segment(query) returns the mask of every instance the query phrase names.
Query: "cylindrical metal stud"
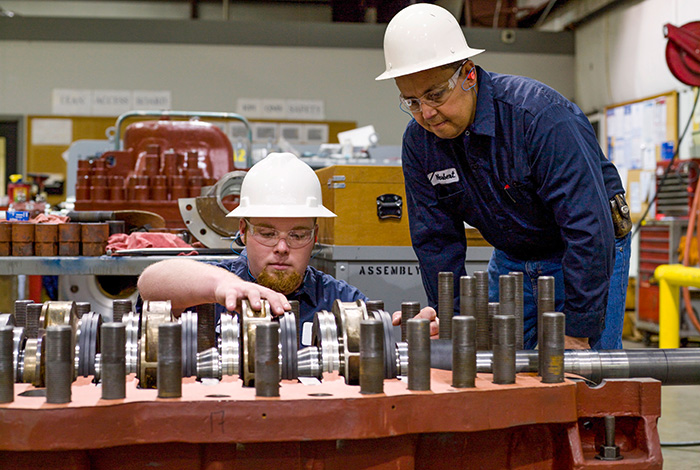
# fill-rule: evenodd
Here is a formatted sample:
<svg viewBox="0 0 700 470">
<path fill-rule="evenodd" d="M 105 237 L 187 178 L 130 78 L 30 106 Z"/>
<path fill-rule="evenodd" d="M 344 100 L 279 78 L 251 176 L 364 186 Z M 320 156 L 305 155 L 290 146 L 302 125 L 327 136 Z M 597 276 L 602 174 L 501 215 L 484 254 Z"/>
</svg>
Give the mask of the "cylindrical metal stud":
<svg viewBox="0 0 700 470">
<path fill-rule="evenodd" d="M 542 348 L 538 346 L 541 345 L 543 340 L 542 336 L 543 332 L 542 323 L 542 314 L 546 312 L 555 312 L 555 292 L 554 277 L 550 276 L 542 276 L 538 278 L 538 287 L 537 304 L 538 310 L 537 325 L 538 351 L 538 364 L 543 364 Z"/>
<path fill-rule="evenodd" d="M 498 384 L 515 384 L 515 318 L 511 315 L 495 315 L 493 318 L 494 336 L 493 341 L 493 383 Z"/>
<path fill-rule="evenodd" d="M 197 331 L 196 335 L 197 349 L 198 353 L 216 346 L 216 304 L 212 303 L 199 305 L 197 308 Z"/>
<path fill-rule="evenodd" d="M 157 368 L 157 385 L 159 398 L 180 398 L 182 395 L 182 324 L 175 322 L 166 322 L 158 325 L 158 345 Z"/>
<path fill-rule="evenodd" d="M 71 339 L 72 331 L 70 325 L 54 325 L 48 327 L 46 331 L 46 360 L 45 364 L 46 398 L 47 403 L 57 404 L 68 403 L 71 401 L 71 385 L 73 380 L 74 370 L 74 354 L 71 347 Z"/>
<path fill-rule="evenodd" d="M 382 300 L 369 300 L 366 303 L 367 312 L 384 310 L 384 301 Z"/>
<path fill-rule="evenodd" d="M 367 394 L 376 394 L 383 393 L 383 382 L 385 374 L 384 367 L 384 342 L 382 321 L 376 320 L 363 320 L 360 324 L 360 373 L 359 377 L 360 393 Z"/>
<path fill-rule="evenodd" d="M 538 367 L 539 374 L 542 378 L 542 383 L 560 383 L 564 381 L 564 362 L 565 340 L 565 315 L 560 312 L 545 312 L 542 315 L 543 324 L 542 322 L 543 337 L 542 342 L 539 347 L 543 353 L 540 356 L 542 360 Z"/>
<path fill-rule="evenodd" d="M 493 350 L 493 341 L 494 333 L 495 329 L 493 323 L 493 317 L 500 314 L 500 304 L 497 302 L 488 302 L 488 314 L 487 318 L 488 330 L 488 350 Z"/>
<path fill-rule="evenodd" d="M 491 340 L 489 327 L 488 306 L 489 301 L 488 292 L 489 281 L 488 280 L 488 272 L 484 271 L 475 271 L 474 276 L 476 280 L 475 311 L 477 334 L 477 350 L 490 350 L 490 344 Z"/>
<path fill-rule="evenodd" d="M 14 399 L 14 362 L 13 358 L 14 342 L 13 326 L 2 326 L 0 329 L 0 403 L 11 403 Z"/>
<path fill-rule="evenodd" d="M 420 302 L 402 302 L 401 307 L 401 342 L 407 342 L 408 321 L 416 316 L 420 311 Z"/>
<path fill-rule="evenodd" d="M 461 315 L 453 317 L 452 336 L 452 342 L 453 346 L 452 353 L 452 386 L 456 388 L 470 388 L 475 387 L 476 367 L 476 319 L 472 316 Z"/>
<path fill-rule="evenodd" d="M 454 276 L 452 272 L 440 272 L 438 275 L 438 304 L 439 334 L 439 339 L 451 339 L 452 318 L 454 315 Z"/>
<path fill-rule="evenodd" d="M 76 309 L 76 315 L 77 319 L 81 319 L 83 315 L 90 312 L 91 310 L 91 304 L 88 302 L 77 302 L 75 303 Z"/>
<path fill-rule="evenodd" d="M 472 276 L 462 276 L 460 279 L 460 315 L 467 315 L 475 317 L 476 295 L 476 278 Z"/>
<path fill-rule="evenodd" d="M 516 318 L 516 326 L 515 330 L 516 340 L 516 350 L 524 350 L 524 274 L 521 272 L 510 272 L 509 275 L 513 276 L 515 280 L 514 314 Z"/>
<path fill-rule="evenodd" d="M 255 386 L 256 396 L 261 397 L 279 397 L 280 368 L 279 361 L 279 324 L 276 322 L 258 324 L 255 329 Z"/>
<path fill-rule="evenodd" d="M 101 325 L 101 366 L 102 388 L 102 399 L 121 399 L 125 398 L 126 392 L 126 363 L 125 359 L 126 339 L 126 324 L 119 322 L 108 322 Z"/>
<path fill-rule="evenodd" d="M 132 311 L 133 309 L 132 301 L 128 299 L 114 299 L 112 303 L 113 312 L 112 319 L 113 322 L 121 322 L 123 317 Z"/>
<path fill-rule="evenodd" d="M 514 315 L 515 305 L 515 278 L 509 275 L 501 275 L 499 278 L 499 293 L 500 315 Z"/>
<path fill-rule="evenodd" d="M 407 335 L 409 364 L 408 367 L 408 389 L 415 391 L 425 391 L 430 390 L 430 324 L 429 320 L 422 318 L 413 318 L 407 321 L 408 327 Z"/>
</svg>

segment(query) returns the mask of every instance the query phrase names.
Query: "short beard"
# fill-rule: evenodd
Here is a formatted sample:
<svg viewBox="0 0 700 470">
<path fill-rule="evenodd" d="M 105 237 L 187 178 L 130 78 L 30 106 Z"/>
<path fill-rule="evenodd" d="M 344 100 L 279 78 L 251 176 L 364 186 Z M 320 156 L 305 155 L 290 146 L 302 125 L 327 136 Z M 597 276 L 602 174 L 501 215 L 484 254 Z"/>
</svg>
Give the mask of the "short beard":
<svg viewBox="0 0 700 470">
<path fill-rule="evenodd" d="M 273 270 L 271 273 L 264 269 L 257 278 L 257 283 L 263 286 L 286 295 L 295 291 L 301 284 L 303 279 L 302 275 L 295 271 L 287 271 Z"/>
</svg>

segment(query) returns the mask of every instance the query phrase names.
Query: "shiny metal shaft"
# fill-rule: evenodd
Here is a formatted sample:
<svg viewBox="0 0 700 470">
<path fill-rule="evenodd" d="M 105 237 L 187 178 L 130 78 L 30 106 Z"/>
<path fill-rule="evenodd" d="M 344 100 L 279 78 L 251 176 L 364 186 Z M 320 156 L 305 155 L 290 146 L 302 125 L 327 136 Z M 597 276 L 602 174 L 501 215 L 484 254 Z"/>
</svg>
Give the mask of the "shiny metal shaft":
<svg viewBox="0 0 700 470">
<path fill-rule="evenodd" d="M 543 383 L 560 383 L 564 381 L 564 362 L 565 340 L 565 315 L 560 312 L 546 312 L 542 314 L 543 342 L 539 345 L 542 352 L 539 356 L 543 359 L 538 368 Z"/>
<path fill-rule="evenodd" d="M 408 327 L 407 337 L 409 362 L 408 369 L 408 389 L 415 391 L 423 391 L 430 390 L 430 354 L 431 350 L 430 345 L 430 324 L 429 320 L 421 318 L 414 318 L 407 321 Z"/>
<path fill-rule="evenodd" d="M 511 315 L 495 315 L 493 318 L 493 327 L 494 331 L 493 342 L 493 383 L 498 384 L 510 384 L 515 383 L 516 368 L 515 351 L 515 317 Z"/>
<path fill-rule="evenodd" d="M 101 330 L 101 366 L 102 388 L 102 399 L 121 399 L 125 398 L 126 392 L 126 361 L 125 357 L 126 351 L 126 324 L 119 322 L 102 323 Z"/>
<path fill-rule="evenodd" d="M 45 372 L 46 390 L 46 399 L 47 403 L 57 404 L 68 403 L 71 401 L 71 385 L 73 380 L 74 370 L 74 365 L 73 352 L 71 346 L 71 339 L 72 331 L 70 325 L 55 325 L 47 327 L 46 334 L 46 368 Z"/>
<path fill-rule="evenodd" d="M 542 276 L 538 278 L 537 293 L 537 316 L 537 344 L 541 346 L 543 339 L 542 314 L 546 312 L 555 312 L 555 281 L 553 276 Z M 542 353 L 542 347 L 538 348 L 539 359 L 539 363 L 543 362 Z"/>
<path fill-rule="evenodd" d="M 452 337 L 452 386 L 456 388 L 470 388 L 475 386 L 476 368 L 476 319 L 472 316 L 460 315 L 453 318 Z"/>
<path fill-rule="evenodd" d="M 521 272 L 510 272 L 509 275 L 513 276 L 515 281 L 514 314 L 516 318 L 516 325 L 515 329 L 516 341 L 516 350 L 520 350 L 524 349 L 524 274 Z"/>
<path fill-rule="evenodd" d="M 14 362 L 13 357 L 14 341 L 13 326 L 2 326 L 0 329 L 0 403 L 11 403 L 14 399 Z"/>
<path fill-rule="evenodd" d="M 476 284 L 475 313 L 477 333 L 477 350 L 490 350 L 490 342 L 488 308 L 489 299 L 488 294 L 489 281 L 488 276 L 488 272 L 484 271 L 475 271 L 474 276 L 476 279 Z"/>
<path fill-rule="evenodd" d="M 401 307 L 401 342 L 407 342 L 408 321 L 416 316 L 420 311 L 420 302 L 402 302 Z"/>
<path fill-rule="evenodd" d="M 508 275 L 501 275 L 499 278 L 499 293 L 500 315 L 515 315 L 515 277 Z"/>
<path fill-rule="evenodd" d="M 279 324 L 275 322 L 261 323 L 256 326 L 255 333 L 255 386 L 256 396 L 261 397 L 279 397 L 280 368 L 279 359 L 279 339 L 280 335 Z"/>
<path fill-rule="evenodd" d="M 166 322 L 158 325 L 158 346 L 157 369 L 157 385 L 159 398 L 180 398 L 182 395 L 182 324 L 175 322 Z"/>
<path fill-rule="evenodd" d="M 360 345 L 359 349 L 360 357 L 360 371 L 359 375 L 360 393 L 365 394 L 376 394 L 383 393 L 383 383 L 385 374 L 384 365 L 384 345 L 383 326 L 381 321 L 377 320 L 363 320 L 360 324 Z"/>
<path fill-rule="evenodd" d="M 438 275 L 438 310 L 437 314 L 439 319 L 439 338 L 444 339 L 451 339 L 452 318 L 454 315 L 454 276 L 452 272 L 440 272 Z"/>
<path fill-rule="evenodd" d="M 476 316 L 476 278 L 472 276 L 462 276 L 460 279 L 460 315 Z"/>
</svg>

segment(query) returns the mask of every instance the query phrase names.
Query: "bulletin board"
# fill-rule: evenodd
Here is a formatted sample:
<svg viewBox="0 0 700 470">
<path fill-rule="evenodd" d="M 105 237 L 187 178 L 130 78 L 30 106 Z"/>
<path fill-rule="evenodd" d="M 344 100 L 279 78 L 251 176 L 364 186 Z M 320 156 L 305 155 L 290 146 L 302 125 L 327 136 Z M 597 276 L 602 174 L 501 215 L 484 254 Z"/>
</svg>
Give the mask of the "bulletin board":
<svg viewBox="0 0 700 470">
<path fill-rule="evenodd" d="M 657 162 L 670 157 L 678 146 L 678 93 L 674 91 L 643 99 L 618 104 L 605 108 L 605 127 L 608 158 L 617 166 L 626 189 L 627 197 L 633 220 L 637 220 L 646 209 L 646 204 L 655 190 L 655 177 Z"/>
<path fill-rule="evenodd" d="M 115 126 L 118 117 L 74 116 L 42 115 L 28 115 L 27 121 L 26 150 L 27 148 L 26 173 L 41 173 L 55 175 L 65 181 L 67 164 L 63 157 L 63 153 L 68 149 L 71 143 L 77 140 L 107 140 L 106 132 L 108 128 Z M 350 121 L 305 121 L 301 122 L 277 121 L 278 125 L 287 124 L 319 124 L 328 126 L 328 143 L 337 143 L 337 133 L 357 128 L 356 122 Z M 121 131 L 122 135 L 127 125 L 140 120 L 153 120 L 157 117 L 134 117 L 124 121 Z M 66 199 L 63 195 L 49 195 L 48 200 L 50 204 L 56 204 Z M 256 123 L 273 122 L 261 120 L 250 120 L 251 126 Z M 207 121 L 216 122 L 218 119 L 207 119 Z"/>
</svg>

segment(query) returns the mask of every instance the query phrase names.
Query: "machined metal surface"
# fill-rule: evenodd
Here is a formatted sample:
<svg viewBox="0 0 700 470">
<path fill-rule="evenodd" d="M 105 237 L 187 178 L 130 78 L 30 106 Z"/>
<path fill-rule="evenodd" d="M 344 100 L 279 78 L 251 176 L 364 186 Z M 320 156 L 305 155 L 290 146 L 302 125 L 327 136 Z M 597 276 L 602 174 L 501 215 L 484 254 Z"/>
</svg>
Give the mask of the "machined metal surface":
<svg viewBox="0 0 700 470">
<path fill-rule="evenodd" d="M 454 313 L 454 276 L 452 272 L 440 272 L 438 275 L 438 316 L 440 320 L 439 325 L 439 338 L 444 339 L 451 339 L 451 324 Z"/>
<path fill-rule="evenodd" d="M 197 379 L 201 381 L 202 379 L 207 378 L 218 379 L 219 381 L 222 377 L 222 365 L 221 356 L 218 349 L 215 346 L 206 350 L 197 353 Z"/>
<path fill-rule="evenodd" d="M 180 398 L 182 394 L 182 324 L 171 321 L 168 321 L 158 324 L 157 367 L 157 386 L 159 398 Z"/>
<path fill-rule="evenodd" d="M 475 316 L 476 294 L 476 278 L 472 276 L 462 276 L 460 279 L 460 314 L 463 315 Z"/>
<path fill-rule="evenodd" d="M 269 303 L 265 300 L 261 300 L 262 306 L 260 310 L 254 310 L 246 299 L 242 303 L 241 313 L 239 317 L 240 321 L 240 331 L 241 343 L 240 358 L 241 362 L 240 367 L 240 375 L 243 381 L 244 386 L 253 386 L 255 378 L 255 337 L 257 325 L 270 322 L 272 318 Z"/>
<path fill-rule="evenodd" d="M 26 327 L 27 304 L 28 305 L 34 302 L 32 300 L 24 299 L 16 300 L 14 304 L 14 310 L 16 326 Z"/>
<path fill-rule="evenodd" d="M 493 382 L 496 384 L 510 384 L 515 383 L 515 377 L 516 373 L 515 366 L 515 319 L 513 315 L 495 315 L 493 318 Z"/>
<path fill-rule="evenodd" d="M 221 333 L 218 342 L 220 352 L 221 374 L 228 376 L 239 374 L 240 361 L 239 352 L 239 322 L 237 316 L 233 316 L 228 313 L 221 314 Z"/>
<path fill-rule="evenodd" d="M 93 312 L 88 312 L 79 319 L 75 330 L 74 362 L 76 375 L 86 377 L 91 375 L 96 376 L 95 358 L 100 352 L 100 330 L 102 323 L 102 318 L 100 314 Z"/>
<path fill-rule="evenodd" d="M 72 330 L 70 325 L 50 325 L 46 331 L 46 365 L 45 369 L 46 393 L 46 403 L 57 404 L 67 403 L 71 401 L 71 385 L 73 381 L 74 372 L 73 349 L 71 348 Z"/>
<path fill-rule="evenodd" d="M 255 332 L 255 386 L 256 396 L 261 397 L 279 397 L 280 367 L 279 357 L 280 353 L 279 345 L 280 341 L 280 328 L 278 323 L 274 322 L 262 322 L 256 325 Z"/>
<path fill-rule="evenodd" d="M 538 347 L 542 349 L 540 356 L 543 362 L 539 365 L 538 369 L 543 383 L 559 383 L 564 381 L 564 362 L 565 340 L 565 315 L 560 312 L 546 312 L 542 314 L 543 343 Z"/>
<path fill-rule="evenodd" d="M 408 321 L 408 356 L 409 360 L 408 367 L 408 389 L 415 391 L 425 391 L 430 390 L 430 369 L 431 365 L 430 328 L 429 320 L 422 318 L 414 318 Z"/>
<path fill-rule="evenodd" d="M 171 301 L 144 301 L 140 322 L 139 354 L 138 375 L 139 384 L 141 388 L 157 388 L 158 354 L 158 345 L 159 325 L 172 321 L 171 305 Z M 181 345 L 178 345 L 178 351 L 181 351 Z"/>
<path fill-rule="evenodd" d="M 101 325 L 101 352 L 100 359 L 102 390 L 102 399 L 121 399 L 126 397 L 126 362 L 125 355 L 126 351 L 125 347 L 126 343 L 126 325 L 121 322 L 108 322 Z"/>
<path fill-rule="evenodd" d="M 138 362 L 140 358 L 139 347 L 139 333 L 140 315 L 134 312 L 130 312 L 123 316 L 121 321 L 125 326 L 126 341 L 125 348 L 125 359 L 126 373 L 129 374 L 138 372 Z"/>
<path fill-rule="evenodd" d="M 340 366 L 340 361 L 338 337 L 338 333 L 335 316 L 330 312 L 323 310 L 315 314 L 313 323 L 312 336 L 312 344 L 319 348 L 323 363 L 323 372 L 331 372 L 339 370 Z"/>
<path fill-rule="evenodd" d="M 133 308 L 132 301 L 128 299 L 114 299 L 112 303 L 113 311 L 112 322 L 121 322 L 123 317 L 127 314 L 132 311 Z"/>
<path fill-rule="evenodd" d="M 452 373 L 452 385 L 456 388 L 471 388 L 475 386 L 476 370 L 476 318 L 463 314 L 453 317 L 452 338 L 452 362 L 453 366 Z"/>
<path fill-rule="evenodd" d="M 13 358 L 13 327 L 9 325 L 0 325 L 0 403 L 11 403 L 14 399 L 15 368 Z"/>
<path fill-rule="evenodd" d="M 182 326 L 182 332 L 181 336 L 182 342 L 182 377 L 190 377 L 197 374 L 197 353 L 198 325 L 198 312 L 187 311 L 182 313 L 178 321 Z"/>
<path fill-rule="evenodd" d="M 518 271 L 509 273 L 514 279 L 514 287 L 515 291 L 514 300 L 514 314 L 516 318 L 515 334 L 516 338 L 516 350 L 520 350 L 524 349 L 524 276 L 523 272 L 516 272 Z"/>
<path fill-rule="evenodd" d="M 384 352 L 384 326 L 381 321 L 372 319 L 373 320 L 362 320 L 360 326 L 361 330 L 360 335 L 360 373 L 359 377 L 360 393 L 367 394 L 372 394 L 383 393 L 383 383 L 385 375 L 385 357 L 389 357 L 390 351 Z"/>
<path fill-rule="evenodd" d="M 354 302 L 343 302 L 337 299 L 333 305 L 333 311 L 338 329 L 339 365 L 339 373 L 344 377 L 347 384 L 357 385 L 359 382 L 359 357 L 360 335 L 360 322 L 368 317 L 366 307 L 362 300 L 358 300 Z"/>
<path fill-rule="evenodd" d="M 489 304 L 488 289 L 489 280 L 487 271 L 475 271 L 474 276 L 476 280 L 475 305 L 475 311 L 474 315 L 476 319 L 477 337 L 477 351 L 490 350 L 490 343 L 491 339 L 490 334 L 489 325 L 488 302 Z"/>
<path fill-rule="evenodd" d="M 420 312 L 420 303 L 411 301 L 406 302 L 401 302 L 401 341 L 407 341 L 407 322 L 414 317 Z"/>
<path fill-rule="evenodd" d="M 297 350 L 298 340 L 296 327 L 297 323 L 294 313 L 286 312 L 280 317 L 276 317 L 279 319 L 279 340 L 280 363 L 281 379 L 288 380 L 298 378 L 298 363 Z"/>
<path fill-rule="evenodd" d="M 546 312 L 555 312 L 555 279 L 551 276 L 540 276 L 537 281 L 537 333 L 538 345 L 543 343 L 542 314 Z M 538 351 L 540 364 L 543 360 L 542 355 L 542 348 L 539 348 Z"/>
</svg>

